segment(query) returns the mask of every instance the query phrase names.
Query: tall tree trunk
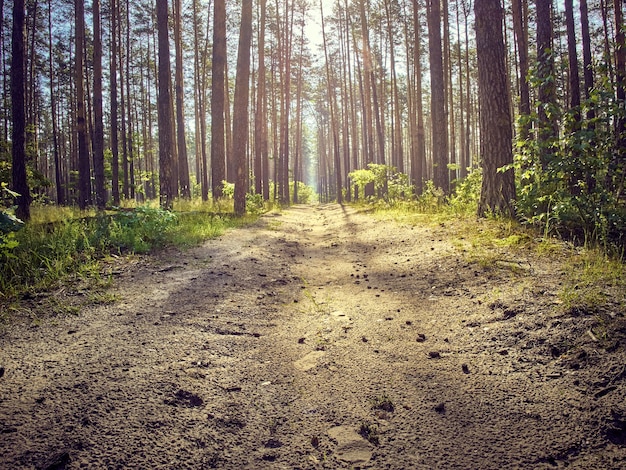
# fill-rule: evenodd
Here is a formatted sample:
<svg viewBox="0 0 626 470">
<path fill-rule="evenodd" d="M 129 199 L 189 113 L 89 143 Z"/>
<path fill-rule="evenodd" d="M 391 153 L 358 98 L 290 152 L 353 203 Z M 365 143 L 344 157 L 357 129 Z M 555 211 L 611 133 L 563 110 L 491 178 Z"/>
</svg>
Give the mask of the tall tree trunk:
<svg viewBox="0 0 626 470">
<path fill-rule="evenodd" d="M 201 191 L 201 197 L 203 201 L 208 201 L 208 178 L 207 159 L 206 136 L 206 94 L 205 90 L 206 78 L 206 65 L 205 54 L 200 55 L 200 38 L 198 32 L 198 0 L 193 0 L 194 32 L 194 89 L 196 105 L 195 119 L 196 123 L 196 139 L 196 181 L 200 183 Z M 207 35 L 210 22 L 207 16 Z"/>
<path fill-rule="evenodd" d="M 383 108 L 378 98 L 377 83 L 373 66 L 370 72 L 370 81 L 372 88 L 372 97 L 373 113 L 375 121 L 378 148 L 378 152 L 376 154 L 375 162 L 381 164 L 386 164 L 385 149 L 385 139 L 382 114 L 383 114 Z"/>
<path fill-rule="evenodd" d="M 580 0 L 581 35 L 581 39 L 583 48 L 583 62 L 585 93 L 585 98 L 589 99 L 594 85 L 593 64 L 592 59 L 591 42 L 588 11 L 587 0 Z M 593 119 L 594 115 L 592 107 L 590 109 L 591 115 L 586 115 L 589 120 Z"/>
<path fill-rule="evenodd" d="M 552 158 L 554 143 L 558 132 L 556 118 L 545 110 L 556 107 L 556 96 L 555 83 L 553 78 L 554 74 L 553 42 L 552 29 L 552 0 L 536 0 L 537 30 L 537 73 L 539 82 L 538 99 L 538 105 L 539 127 L 537 136 L 540 149 L 540 158 L 542 166 L 545 170 Z"/>
<path fill-rule="evenodd" d="M 84 0 L 75 0 L 75 27 L 76 31 L 75 60 L 76 100 L 76 127 L 78 147 L 79 191 L 78 205 L 82 210 L 92 204 L 91 195 L 90 168 L 90 159 L 87 138 L 87 130 L 85 104 L 84 79 L 84 55 L 85 33 L 84 4 Z"/>
<path fill-rule="evenodd" d="M 52 0 L 48 0 L 48 35 L 49 39 L 48 46 L 49 88 L 51 109 L 53 157 L 54 159 L 55 177 L 56 199 L 58 205 L 65 205 L 64 184 L 61 165 L 61 157 L 59 147 L 57 105 L 57 98 L 55 86 L 55 74 L 53 60 L 53 47 L 52 24 Z"/>
<path fill-rule="evenodd" d="M 246 210 L 246 195 L 248 191 L 247 147 L 248 139 L 248 114 L 250 67 L 250 54 L 252 35 L 252 0 L 242 0 L 242 11 L 238 51 L 233 117 L 233 132 L 237 137 L 233 143 L 233 158 L 235 165 L 235 182 L 234 205 L 235 214 L 240 215 L 244 214 Z"/>
<path fill-rule="evenodd" d="M 12 119 L 13 123 L 12 130 L 12 181 L 13 189 L 18 195 L 16 199 L 17 208 L 16 216 L 26 222 L 30 218 L 30 204 L 31 200 L 30 191 L 27 180 L 25 139 L 26 125 L 25 102 L 25 48 L 24 44 L 25 22 L 25 9 L 24 0 L 14 0 L 13 10 L 12 33 L 11 85 Z"/>
<path fill-rule="evenodd" d="M 442 0 L 443 38 L 443 56 L 444 82 L 444 96 L 445 101 L 444 108 L 445 118 L 448 128 L 448 163 L 452 165 L 457 164 L 456 151 L 455 109 L 454 104 L 454 94 L 452 88 L 452 71 L 450 30 L 449 19 L 449 5 L 448 0 Z M 450 189 L 457 175 L 456 170 L 450 169 L 448 179 Z"/>
<path fill-rule="evenodd" d="M 401 111 L 397 78 L 395 52 L 395 39 L 392 24 L 390 5 L 390 0 L 385 0 L 385 5 L 387 24 L 387 30 L 389 38 L 390 58 L 390 65 L 394 122 L 392 132 L 393 136 L 392 157 L 389 163 L 397 168 L 399 172 L 404 172 L 404 154 L 402 138 L 402 126 Z"/>
<path fill-rule="evenodd" d="M 587 0 L 580 0 L 581 37 L 583 53 L 583 71 L 585 94 L 585 98 L 589 101 L 594 85 L 594 79 L 589 22 Z M 595 129 L 594 118 L 595 120 L 595 110 L 593 106 L 588 106 L 586 116 L 588 129 L 592 131 Z M 591 171 L 587 171 L 586 182 L 586 188 L 589 194 L 594 191 L 597 185 L 595 177 Z"/>
<path fill-rule="evenodd" d="M 38 135 L 38 112 L 37 99 L 38 95 L 37 84 L 37 67 L 38 63 L 36 55 L 39 4 L 38 0 L 32 0 L 26 4 L 26 46 L 29 50 L 27 54 L 26 65 L 28 72 L 28 79 L 25 75 L 26 85 L 25 91 L 26 133 L 27 161 L 31 164 L 33 168 L 41 172 L 44 171 L 39 162 Z M 31 21 L 30 28 L 28 21 L 29 17 Z"/>
<path fill-rule="evenodd" d="M 456 51 L 457 53 L 457 63 L 459 79 L 459 115 L 460 120 L 459 124 L 460 136 L 459 169 L 459 176 L 461 180 L 467 177 L 468 157 L 465 152 L 465 140 L 466 136 L 464 131 L 465 127 L 466 113 L 468 114 L 468 107 L 465 103 L 464 88 L 464 76 L 462 64 L 463 55 L 462 54 L 460 34 L 460 12 L 459 8 L 460 0 L 457 0 L 455 5 L 456 25 L 458 34 Z"/>
<path fill-rule="evenodd" d="M 8 75 L 6 67 L 8 65 L 5 59 L 5 52 L 4 41 L 0 41 L 0 64 L 2 64 L 2 68 L 0 78 L 2 82 L 1 98 L 3 103 L 8 102 L 7 84 L 8 80 L 7 79 Z M 0 119 L 2 119 L 2 130 L 0 135 L 0 139 L 4 141 L 8 141 L 8 132 L 10 116 L 3 106 L 0 110 L 2 111 Z M 4 0 L 0 0 L 0 38 L 5 38 L 4 24 L 5 20 L 4 13 Z M 52 42 L 52 38 L 50 34 L 50 43 Z M 49 4 L 49 12 L 50 10 L 50 2 Z"/>
<path fill-rule="evenodd" d="M 126 94 L 126 88 L 125 83 L 127 70 L 125 68 L 125 56 L 130 53 L 125 47 L 122 40 L 123 36 L 122 10 L 121 3 L 119 6 L 120 19 L 118 31 L 118 58 L 119 62 L 118 66 L 120 83 L 120 112 L 121 124 L 120 128 L 121 146 L 122 155 L 121 160 L 122 182 L 122 195 L 127 200 L 130 196 L 129 178 L 128 167 L 129 158 L 128 151 L 127 116 L 126 109 L 127 105 Z M 130 27 L 129 18 L 127 15 L 125 25 L 127 31 Z"/>
<path fill-rule="evenodd" d="M 519 91 L 520 95 L 519 110 L 520 115 L 525 116 L 530 115 L 530 96 L 528 80 L 528 27 L 525 13 L 527 9 L 526 0 L 512 0 L 513 23 L 519 62 Z M 520 134 L 520 140 L 525 140 L 529 137 L 530 127 L 530 123 L 524 123 L 519 130 Z"/>
<path fill-rule="evenodd" d="M 570 109 L 574 109 L 580 107 L 580 81 L 578 65 L 577 48 L 573 10 L 573 0 L 564 0 L 565 14 L 567 34 L 568 60 L 568 67 L 569 88 L 570 98 L 569 103 Z M 577 113 L 576 121 L 580 118 Z"/>
<path fill-rule="evenodd" d="M 435 186 L 442 189 L 445 193 L 449 193 L 448 148 L 448 136 L 445 109 L 445 98 L 441 27 L 441 17 L 439 0 L 428 0 L 428 15 L 430 72 L 431 84 L 431 109 L 433 172 L 433 181 Z"/>
<path fill-rule="evenodd" d="M 156 0 L 158 39 L 158 115 L 160 193 L 161 207 L 171 209 L 176 195 L 173 175 L 174 147 L 172 118 L 173 112 L 170 85 L 171 71 L 168 26 L 168 5 L 167 0 Z"/>
<path fill-rule="evenodd" d="M 337 3 L 338 14 L 337 23 L 340 47 L 341 75 L 342 131 L 343 157 L 343 172 L 342 177 L 346 183 L 346 201 L 351 201 L 351 188 L 350 181 L 347 175 L 354 168 L 351 164 L 351 144 L 356 138 L 356 133 L 351 132 L 350 122 L 353 116 L 349 94 L 349 90 L 351 86 L 348 70 L 348 64 L 350 60 L 349 36 L 347 27 L 344 23 L 343 18 L 345 13 L 339 3 Z M 304 51 L 301 50 L 301 56 Z"/>
<path fill-rule="evenodd" d="M 93 150 L 93 156 L 95 187 L 96 204 L 99 210 L 104 210 L 107 198 L 105 185 L 104 162 L 104 135 L 103 112 L 102 81 L 102 39 L 100 9 L 100 0 L 93 0 L 93 24 L 94 32 L 93 55 L 93 71 L 94 75 L 93 94 L 94 127 Z"/>
<path fill-rule="evenodd" d="M 189 168 L 186 143 L 185 126 L 184 99 L 183 62 L 182 19 L 182 0 L 174 0 L 174 34 L 176 61 L 175 78 L 176 113 L 178 158 L 178 174 L 180 193 L 183 198 L 190 199 L 191 197 L 189 174 Z"/>
<path fill-rule="evenodd" d="M 415 32 L 414 56 L 413 58 L 415 70 L 415 104 L 417 116 L 416 127 L 416 151 L 414 165 L 415 169 L 412 173 L 412 182 L 415 187 L 416 194 L 420 195 L 423 191 L 424 173 L 426 165 L 426 150 L 425 143 L 426 139 L 425 135 L 423 113 L 422 76 L 422 68 L 421 63 L 422 57 L 421 48 L 422 32 L 420 20 L 420 9 L 419 0 L 413 0 L 413 17 Z"/>
<path fill-rule="evenodd" d="M 225 69 L 224 73 L 225 77 L 225 89 L 224 93 L 225 101 L 224 109 L 225 131 L 225 141 L 226 179 L 230 182 L 234 182 L 235 176 L 235 167 L 233 157 L 233 139 L 232 124 L 231 107 L 230 78 L 228 66 L 229 66 L 227 59 L 225 62 Z"/>
<path fill-rule="evenodd" d="M 128 32 L 130 26 L 129 17 L 126 13 L 126 20 L 122 22 L 122 13 L 127 12 L 128 0 L 126 0 L 126 8 L 122 9 L 121 0 L 120 0 L 119 11 L 120 16 L 119 20 L 118 37 L 118 58 L 119 62 L 118 66 L 120 85 L 120 114 L 121 124 L 120 128 L 121 146 L 122 155 L 121 160 L 122 182 L 121 180 L 122 190 L 122 195 L 127 200 L 130 196 L 130 191 L 128 165 L 129 159 L 128 150 L 127 111 L 126 113 L 127 104 L 126 93 L 127 95 L 126 82 L 126 75 L 128 71 L 125 66 L 125 57 L 130 53 L 123 42 L 124 26 Z M 130 36 L 126 33 L 126 37 Z"/>
<path fill-rule="evenodd" d="M 135 199 L 134 163 L 135 158 L 134 154 L 133 125 L 134 121 L 132 115 L 134 94 L 131 89 L 131 58 L 133 54 L 132 48 L 133 44 L 131 41 L 131 28 L 130 13 L 131 7 L 130 0 L 126 0 L 126 37 L 125 60 L 126 64 L 125 71 L 125 80 L 127 101 L 125 106 L 126 110 L 126 125 L 124 137 L 124 142 L 126 154 L 124 169 L 124 174 L 125 194 L 127 198 Z"/>
<path fill-rule="evenodd" d="M 610 31 L 608 15 L 609 6 L 607 4 L 607 0 L 600 0 L 600 9 L 602 18 L 603 28 L 603 40 L 604 51 L 603 58 L 605 64 L 608 69 L 608 74 L 610 82 L 613 84 L 615 83 L 615 76 L 614 72 L 613 63 L 614 58 L 611 52 L 610 37 Z"/>
<path fill-rule="evenodd" d="M 512 135 L 509 92 L 506 68 L 506 54 L 502 30 L 503 22 L 503 11 L 499 0 L 475 0 L 474 8 L 476 20 L 476 40 L 478 64 L 478 80 L 479 88 L 481 159 L 483 170 L 483 179 L 478 211 L 480 217 L 490 212 L 513 216 L 515 193 L 514 173 L 512 169 L 502 172 L 498 169 L 512 162 Z"/>
<path fill-rule="evenodd" d="M 358 169 L 360 164 L 359 158 L 358 131 L 358 116 L 356 100 L 354 88 L 353 71 L 353 60 L 359 60 L 356 51 L 356 43 L 353 49 L 350 48 L 353 26 L 348 7 L 348 0 L 344 0 L 344 8 L 346 27 L 346 46 L 348 86 L 350 109 L 350 133 L 352 138 L 351 159 L 351 169 Z M 358 188 L 354 187 L 354 199 L 358 198 Z"/>
<path fill-rule="evenodd" d="M 259 0 L 260 15 L 260 19 L 258 27 L 258 55 L 257 90 L 255 112 L 254 147 L 254 165 L 255 187 L 255 193 L 264 195 L 265 200 L 269 199 L 269 191 L 267 191 L 267 199 L 265 199 L 266 194 L 264 184 L 264 159 L 267 153 L 267 127 L 266 118 L 267 114 L 265 93 L 266 91 L 265 41 L 266 0 Z"/>
<path fill-rule="evenodd" d="M 375 84 L 372 83 L 372 60 L 370 46 L 368 25 L 365 6 L 366 2 L 369 8 L 369 0 L 359 0 L 359 9 L 362 32 L 362 61 L 363 65 L 362 80 L 363 96 L 364 100 L 363 107 L 363 118 L 364 124 L 363 128 L 364 136 L 364 164 L 374 163 L 374 142 L 372 97 L 371 93 Z M 365 196 L 372 196 L 374 193 L 374 185 L 373 183 L 366 185 Z"/>
<path fill-rule="evenodd" d="M 293 200 L 294 204 L 298 204 L 298 183 L 300 179 L 300 167 L 302 156 L 303 139 L 302 138 L 302 97 L 304 81 L 303 71 L 305 31 L 304 30 L 305 26 L 304 17 L 306 13 L 307 4 L 303 4 L 301 28 L 300 37 L 300 49 L 298 57 L 298 78 L 296 94 L 296 120 L 295 147 L 293 167 Z"/>
<path fill-rule="evenodd" d="M 265 33 L 266 11 L 266 0 L 261 0 L 261 10 L 260 15 L 262 28 L 259 28 L 262 32 L 259 43 L 259 93 L 261 97 L 260 103 L 260 116 L 262 119 L 259 130 L 261 134 L 257 136 L 255 132 L 255 138 L 260 138 L 259 146 L 261 163 L 261 183 L 263 198 L 267 202 L 270 198 L 270 179 L 268 139 L 268 127 L 267 123 L 268 115 L 268 102 L 266 82 L 267 76 L 265 61 Z"/>
<path fill-rule="evenodd" d="M 614 0 L 615 40 L 615 62 L 616 84 L 616 103 L 621 111 L 615 123 L 616 141 L 615 151 L 610 166 L 608 176 L 614 179 L 612 185 L 615 190 L 616 197 L 619 199 L 623 192 L 626 176 L 626 118 L 624 115 L 624 111 L 626 104 L 626 26 L 624 23 L 622 8 L 622 2 Z"/>
<path fill-rule="evenodd" d="M 327 43 L 326 39 L 322 1 L 320 0 L 320 10 L 322 22 L 322 35 L 325 58 L 325 64 L 328 94 L 330 110 L 330 123 L 333 140 L 333 150 L 335 167 L 336 187 L 336 195 L 337 203 L 342 204 L 343 200 L 342 189 L 341 158 L 340 160 L 339 142 L 336 118 L 336 107 L 335 96 L 332 85 L 333 81 L 331 78 Z"/>
<path fill-rule="evenodd" d="M 463 1 L 464 28 L 465 44 L 465 52 L 464 56 L 466 83 L 466 97 L 467 117 L 464 130 L 465 136 L 465 146 L 464 153 L 466 157 L 466 163 L 467 167 L 472 166 L 471 151 L 472 136 L 471 132 L 473 119 L 474 117 L 472 111 L 473 109 L 472 104 L 471 83 L 469 50 L 470 46 L 469 37 L 469 21 L 470 7 L 468 1 Z"/>
<path fill-rule="evenodd" d="M 577 48 L 573 10 L 573 0 L 564 0 L 566 27 L 567 30 L 569 94 L 569 105 L 570 109 L 573 113 L 573 119 L 569 131 L 574 132 L 580 130 L 580 104 L 581 100 L 580 95 L 580 80 L 578 66 Z M 568 177 L 569 188 L 572 193 L 578 195 L 581 191 L 581 187 L 580 183 L 583 178 L 583 169 L 580 160 L 580 153 L 576 147 L 571 149 L 571 157 L 576 164 L 574 170 Z"/>
<path fill-rule="evenodd" d="M 112 157 L 111 161 L 112 179 L 112 197 L 114 206 L 119 206 L 120 202 L 119 181 L 119 156 L 118 123 L 118 104 L 117 81 L 117 62 L 118 58 L 117 39 L 117 32 L 119 20 L 119 6 L 116 0 L 110 0 L 111 32 L 110 75 L 109 73 L 110 85 L 111 141 L 111 147 Z"/>
<path fill-rule="evenodd" d="M 225 72 L 226 50 L 226 15 L 225 0 L 215 0 L 214 7 L 213 46 L 212 58 L 211 111 L 211 157 L 212 179 L 212 194 L 214 201 L 223 197 L 222 184 L 226 177 L 225 170 L 225 115 L 224 111 L 225 101 Z"/>
</svg>

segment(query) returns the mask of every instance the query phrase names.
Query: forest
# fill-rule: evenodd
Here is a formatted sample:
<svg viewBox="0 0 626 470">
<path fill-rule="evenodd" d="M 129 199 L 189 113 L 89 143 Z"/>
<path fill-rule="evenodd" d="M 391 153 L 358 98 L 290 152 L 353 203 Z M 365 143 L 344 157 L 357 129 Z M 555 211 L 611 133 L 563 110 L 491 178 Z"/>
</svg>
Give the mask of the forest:
<svg viewBox="0 0 626 470">
<path fill-rule="evenodd" d="M 624 246 L 624 93 L 625 59 L 623 5 L 618 1 L 503 1 L 344 0 L 315 2 L 303 0 L 150 2 L 133 1 L 77 2 L 28 0 L 1 4 L 1 135 L 0 174 L 5 212 L 14 206 L 17 218 L 28 219 L 30 203 L 105 208 L 157 199 L 166 210 L 178 199 L 218 200 L 233 192 L 236 213 L 244 213 L 247 201 L 299 202 L 301 186 L 310 186 L 322 201 L 349 201 L 359 198 L 412 199 L 432 190 L 444 198 L 471 184 L 480 214 L 500 212 L 532 224 L 603 244 Z"/>
<path fill-rule="evenodd" d="M 92 0 L 0 0 L 0 468 L 53 470 L 86 468 L 291 469 L 617 469 L 626 468 L 626 31 L 623 0 Z"/>
</svg>

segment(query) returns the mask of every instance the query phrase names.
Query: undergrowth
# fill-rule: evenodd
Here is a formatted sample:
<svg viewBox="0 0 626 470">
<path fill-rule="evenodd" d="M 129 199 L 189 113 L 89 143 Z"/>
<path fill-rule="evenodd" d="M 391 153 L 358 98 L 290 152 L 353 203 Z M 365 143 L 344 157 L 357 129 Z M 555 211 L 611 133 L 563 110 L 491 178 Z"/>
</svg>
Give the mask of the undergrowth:
<svg viewBox="0 0 626 470">
<path fill-rule="evenodd" d="M 8 320 L 12 313 L 23 310 L 20 301 L 44 297 L 46 293 L 65 285 L 70 290 L 76 285 L 104 286 L 111 282 L 102 272 L 102 260 L 114 260 L 122 256 L 147 253 L 166 246 L 189 247 L 220 235 L 228 228 L 237 227 L 256 220 L 256 214 L 238 218 L 227 212 L 217 212 L 229 202 L 216 204 L 184 202 L 179 202 L 175 211 L 165 211 L 153 203 L 134 207 L 118 208 L 106 212 L 80 211 L 74 208 L 50 206 L 33 206 L 31 221 L 18 231 L 4 238 L 12 243 L 0 246 L 0 322 Z M 58 298 L 50 299 L 47 303 L 50 311 L 60 311 Z"/>
<path fill-rule="evenodd" d="M 580 245 L 562 238 L 557 233 L 535 225 L 493 215 L 487 218 L 477 218 L 476 211 L 480 187 L 480 174 L 475 172 L 466 180 L 457 184 L 455 194 L 446 197 L 429 182 L 426 186 L 424 193 L 418 197 L 392 201 L 377 199 L 355 204 L 357 208 L 370 212 L 377 218 L 414 226 L 427 226 L 442 233 L 468 262 L 480 266 L 483 270 L 505 269 L 515 274 L 533 275 L 527 260 L 534 258 L 547 259 L 555 264 L 555 272 L 565 273 L 563 284 L 557 293 L 562 311 L 584 311 L 589 313 L 611 310 L 626 314 L 626 266 L 624 262 L 624 253 L 606 249 L 606 245 L 590 242 Z"/>
</svg>

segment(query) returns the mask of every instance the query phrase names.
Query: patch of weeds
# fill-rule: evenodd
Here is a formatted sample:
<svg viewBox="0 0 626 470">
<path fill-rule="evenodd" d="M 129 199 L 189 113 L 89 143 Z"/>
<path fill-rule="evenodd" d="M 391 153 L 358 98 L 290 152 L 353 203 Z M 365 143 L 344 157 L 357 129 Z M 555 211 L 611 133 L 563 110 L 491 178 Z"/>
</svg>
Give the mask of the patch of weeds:
<svg viewBox="0 0 626 470">
<path fill-rule="evenodd" d="M 89 304 L 98 305 L 107 305 L 112 304 L 118 301 L 121 297 L 117 294 L 106 292 L 96 292 L 89 294 L 88 299 Z"/>
<path fill-rule="evenodd" d="M 361 436 L 372 444 L 377 446 L 380 444 L 379 433 L 378 427 L 368 422 L 365 422 L 361 424 L 358 432 Z"/>
<path fill-rule="evenodd" d="M 501 308 L 507 304 L 502 300 L 503 294 L 502 290 L 498 287 L 494 287 L 491 291 L 485 294 L 480 300 L 480 302 L 488 306 L 491 310 L 495 310 L 497 308 Z"/>
<path fill-rule="evenodd" d="M 583 313 L 587 314 L 596 312 L 598 307 L 606 302 L 607 296 L 602 292 L 597 289 L 582 287 L 576 284 L 568 284 L 561 289 L 558 293 L 558 298 L 562 301 L 562 305 L 565 311 L 577 314 Z"/>
<path fill-rule="evenodd" d="M 384 411 L 389 413 L 393 412 L 395 408 L 390 398 L 386 395 L 381 395 L 383 396 L 378 396 L 372 399 L 372 409 Z"/>
<path fill-rule="evenodd" d="M 495 246 L 502 247 L 520 247 L 530 242 L 531 240 L 529 235 L 524 233 L 514 233 L 504 238 L 500 238 L 492 240 Z"/>
<path fill-rule="evenodd" d="M 535 246 L 536 252 L 540 255 L 557 255 L 562 254 L 566 245 L 560 240 L 556 238 L 548 237 L 542 237 Z"/>
<path fill-rule="evenodd" d="M 278 220 L 269 220 L 267 224 L 267 230 L 274 231 L 278 231 L 279 229 L 282 225 L 283 224 L 282 221 Z"/>
<path fill-rule="evenodd" d="M 311 291 L 307 288 L 305 282 L 305 287 L 303 290 L 303 295 L 311 302 L 313 309 L 313 313 L 321 314 L 328 313 L 328 308 L 325 304 L 325 302 L 319 302 L 315 297 Z"/>
<path fill-rule="evenodd" d="M 48 302 L 48 306 L 53 316 L 76 316 L 80 314 L 81 307 L 62 300 L 56 299 L 53 297 L 51 297 Z"/>
<path fill-rule="evenodd" d="M 330 344 L 330 340 L 326 337 L 324 337 L 322 332 L 321 330 L 317 332 L 317 337 L 315 345 L 315 350 L 320 351 L 325 351 Z"/>
<path fill-rule="evenodd" d="M 626 268 L 622 262 L 610 258 L 596 250 L 580 250 L 578 255 L 571 257 L 566 264 L 566 270 L 568 277 L 558 294 L 565 311 L 583 311 L 591 313 L 595 313 L 603 309 L 607 305 L 612 303 L 623 304 L 626 299 Z"/>
</svg>

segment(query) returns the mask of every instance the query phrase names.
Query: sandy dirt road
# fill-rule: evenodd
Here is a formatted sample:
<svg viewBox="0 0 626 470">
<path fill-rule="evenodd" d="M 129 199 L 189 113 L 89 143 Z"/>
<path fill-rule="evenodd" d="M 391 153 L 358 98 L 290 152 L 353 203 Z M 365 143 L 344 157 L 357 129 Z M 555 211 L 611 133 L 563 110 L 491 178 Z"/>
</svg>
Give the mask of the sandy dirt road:
<svg viewBox="0 0 626 470">
<path fill-rule="evenodd" d="M 108 305 L 92 305 L 77 316 L 48 319 L 37 326 L 25 325 L 6 330 L 0 339 L 0 468 L 13 469 L 210 469 L 543 469 L 617 469 L 626 467 L 626 363 L 623 312 L 615 310 L 609 336 L 613 341 L 601 342 L 594 334 L 602 318 L 582 312 L 563 312 L 556 294 L 566 274 L 557 256 L 547 259 L 528 252 L 505 253 L 492 267 L 470 261 L 463 255 L 463 241 L 446 225 L 414 226 L 379 220 L 350 208 L 331 205 L 296 207 L 188 251 L 169 251 L 118 268 L 113 292 L 119 300 Z"/>
</svg>

